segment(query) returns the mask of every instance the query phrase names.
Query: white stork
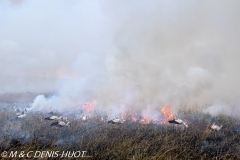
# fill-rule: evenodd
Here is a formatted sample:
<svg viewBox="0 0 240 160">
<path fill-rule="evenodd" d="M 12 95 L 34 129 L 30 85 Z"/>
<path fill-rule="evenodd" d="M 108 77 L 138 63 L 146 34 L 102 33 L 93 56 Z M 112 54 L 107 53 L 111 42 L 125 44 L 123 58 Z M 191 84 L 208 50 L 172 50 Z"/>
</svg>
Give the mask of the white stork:
<svg viewBox="0 0 240 160">
<path fill-rule="evenodd" d="M 49 116 L 51 117 L 46 117 L 45 120 L 60 120 L 64 117 L 60 116 L 61 117 L 56 116 Z"/>
<path fill-rule="evenodd" d="M 22 118 L 26 117 L 26 113 L 22 114 L 16 117 L 21 118 Z"/>
<path fill-rule="evenodd" d="M 179 125 L 184 125 L 187 129 L 188 126 L 183 120 L 179 119 L 175 119 L 167 121 L 170 123 L 178 124 Z"/>
<path fill-rule="evenodd" d="M 22 118 L 26 117 L 27 110 L 25 109 L 24 111 L 16 113 L 16 115 L 18 118 Z"/>
<path fill-rule="evenodd" d="M 56 122 L 55 122 L 50 125 L 51 126 L 61 127 L 70 126 L 70 122 L 64 123 L 66 122 L 60 121 Z"/>
<path fill-rule="evenodd" d="M 109 123 L 116 124 L 120 124 L 124 122 L 125 120 L 118 119 L 114 119 L 107 122 Z"/>
<path fill-rule="evenodd" d="M 90 117 L 87 116 L 83 116 L 82 119 L 84 121 L 85 121 Z"/>
<path fill-rule="evenodd" d="M 221 128 L 223 127 L 223 125 L 219 126 L 214 123 L 211 125 L 211 129 L 214 130 L 218 131 L 222 129 Z"/>
<path fill-rule="evenodd" d="M 18 108 L 14 107 L 15 109 L 14 108 L 15 112 L 17 112 L 15 115 L 17 116 L 27 113 L 27 112 L 26 108 L 25 110 L 21 112 Z"/>
</svg>

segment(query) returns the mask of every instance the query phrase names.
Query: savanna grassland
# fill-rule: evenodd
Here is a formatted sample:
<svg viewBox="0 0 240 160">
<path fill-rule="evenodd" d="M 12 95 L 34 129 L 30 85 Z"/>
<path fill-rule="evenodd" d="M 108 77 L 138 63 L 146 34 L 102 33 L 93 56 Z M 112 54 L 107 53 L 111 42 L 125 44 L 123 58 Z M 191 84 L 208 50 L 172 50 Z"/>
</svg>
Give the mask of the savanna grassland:
<svg viewBox="0 0 240 160">
<path fill-rule="evenodd" d="M 101 121 L 102 117 L 97 114 L 85 121 L 80 118 L 67 118 L 71 125 L 59 128 L 50 125 L 53 121 L 44 120 L 45 117 L 50 116 L 46 113 L 36 112 L 29 112 L 25 118 L 17 118 L 13 107 L 17 103 L 2 101 L 1 105 L 0 120 L 1 129 L 0 130 L 0 151 L 22 151 L 26 152 L 33 151 L 87 151 L 85 155 L 75 159 L 86 159 L 139 160 L 143 159 L 147 160 L 152 159 L 156 160 L 161 159 L 169 160 L 174 159 L 231 159 L 233 160 L 240 159 L 240 121 L 229 116 L 221 115 L 217 117 L 197 112 L 187 111 L 182 111 L 185 119 L 188 121 L 189 128 L 183 129 L 183 127 L 170 124 L 157 124 L 155 123 L 143 124 L 137 121 L 133 122 L 130 118 L 126 117 L 126 121 L 121 124 L 110 124 L 105 121 Z M 219 131 L 211 130 L 209 126 L 214 122 L 217 124 L 222 124 L 223 128 Z M 49 158 L 45 157 L 40 159 L 71 159 L 69 158 L 59 158 L 61 157 Z M 23 159 L 16 156 L 14 159 Z M 23 107 L 27 103 L 21 103 Z M 56 115 L 61 115 L 61 113 L 56 113 Z"/>
</svg>

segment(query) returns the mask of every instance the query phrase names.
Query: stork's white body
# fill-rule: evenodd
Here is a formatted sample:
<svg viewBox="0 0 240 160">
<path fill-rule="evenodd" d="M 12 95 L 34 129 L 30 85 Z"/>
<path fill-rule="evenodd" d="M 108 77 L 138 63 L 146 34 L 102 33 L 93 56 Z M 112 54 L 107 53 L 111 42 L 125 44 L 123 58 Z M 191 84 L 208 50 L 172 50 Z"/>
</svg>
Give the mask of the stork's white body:
<svg viewBox="0 0 240 160">
<path fill-rule="evenodd" d="M 108 122 L 108 123 L 117 124 L 123 123 L 125 120 L 118 119 L 114 119 L 109 121 Z"/>
<path fill-rule="evenodd" d="M 64 123 L 66 122 L 60 121 L 58 124 L 61 126 L 67 126 L 71 123 L 70 122 Z"/>
<path fill-rule="evenodd" d="M 122 123 L 124 122 L 120 119 L 113 119 L 112 121 L 115 123 Z"/>
<path fill-rule="evenodd" d="M 83 116 L 82 119 L 84 121 L 86 121 L 88 118 L 88 116 Z"/>
<path fill-rule="evenodd" d="M 16 113 L 16 115 L 18 118 L 22 118 L 26 117 L 27 110 L 25 109 L 24 111 Z"/>
<path fill-rule="evenodd" d="M 69 126 L 70 122 L 64 123 L 66 122 L 60 121 L 56 122 L 55 122 L 51 124 L 51 126 L 62 127 Z"/>
<path fill-rule="evenodd" d="M 219 126 L 214 123 L 211 125 L 211 129 L 214 130 L 219 131 L 223 126 L 224 125 Z"/>
<path fill-rule="evenodd" d="M 16 117 L 21 118 L 27 117 L 26 116 L 25 112 L 24 114 L 22 114 Z"/>
<path fill-rule="evenodd" d="M 180 125 L 184 125 L 187 129 L 188 125 L 186 124 L 187 123 L 180 119 L 172 119 L 174 120 L 170 120 L 169 123 L 179 124 Z"/>
<path fill-rule="evenodd" d="M 18 113 L 14 114 L 17 116 L 22 115 L 27 113 L 27 112 L 26 108 L 25 110 L 21 112 L 19 109 L 15 108 L 15 111 Z"/>
<path fill-rule="evenodd" d="M 51 117 L 46 117 L 45 120 L 60 120 L 64 117 L 60 116 L 61 117 L 56 116 L 49 116 Z"/>
</svg>

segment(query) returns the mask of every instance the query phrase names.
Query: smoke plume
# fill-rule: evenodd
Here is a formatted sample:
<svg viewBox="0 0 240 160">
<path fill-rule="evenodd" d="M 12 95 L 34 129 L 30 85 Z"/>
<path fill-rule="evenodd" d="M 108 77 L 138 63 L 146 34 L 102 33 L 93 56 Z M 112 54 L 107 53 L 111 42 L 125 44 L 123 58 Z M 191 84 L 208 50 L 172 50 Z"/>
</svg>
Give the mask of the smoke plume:
<svg viewBox="0 0 240 160">
<path fill-rule="evenodd" d="M 35 110 L 43 110 L 47 108 L 59 110 L 70 110 L 93 100 L 97 100 L 97 107 L 107 109 L 115 109 L 115 112 L 121 112 L 130 109 L 140 110 L 152 114 L 152 110 L 156 110 L 167 104 L 174 106 L 175 110 L 184 105 L 200 104 L 198 106 L 210 104 L 209 113 L 215 113 L 213 106 L 224 106 L 224 110 L 234 103 L 238 103 L 238 98 L 240 94 L 240 77 L 238 73 L 239 68 L 240 32 L 239 8 L 240 2 L 234 1 L 145 1 L 141 0 L 125 1 L 111 1 L 107 0 L 99 1 L 54 0 L 52 1 L 40 0 L 32 1 L 28 0 L 16 1 L 0 1 L 0 17 L 1 23 L 0 36 L 0 88 L 2 92 L 54 92 L 54 96 L 48 97 L 40 95 L 35 98 L 31 107 Z"/>
</svg>

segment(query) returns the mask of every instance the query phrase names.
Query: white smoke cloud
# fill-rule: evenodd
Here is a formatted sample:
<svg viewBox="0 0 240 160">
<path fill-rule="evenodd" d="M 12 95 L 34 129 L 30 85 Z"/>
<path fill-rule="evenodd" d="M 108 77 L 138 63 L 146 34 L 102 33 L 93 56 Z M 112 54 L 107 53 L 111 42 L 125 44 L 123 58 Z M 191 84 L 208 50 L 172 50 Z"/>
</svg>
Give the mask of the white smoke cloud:
<svg viewBox="0 0 240 160">
<path fill-rule="evenodd" d="M 41 109 L 49 107 L 60 110 L 82 104 L 96 99 L 100 108 L 113 108 L 113 106 L 122 106 L 120 110 L 125 110 L 129 108 L 140 110 L 158 109 L 166 104 L 170 104 L 176 108 L 181 105 L 201 104 L 212 104 L 217 98 L 225 103 L 238 102 L 240 86 L 240 77 L 237 72 L 240 67 L 238 62 L 239 56 L 238 52 L 240 48 L 239 42 L 240 26 L 238 2 L 234 1 L 189 1 L 185 3 L 181 1 L 160 1 L 156 2 L 148 1 L 77 1 L 73 0 L 69 1 L 64 0 L 58 1 L 30 1 L 26 0 L 14 5 L 16 1 L 9 2 L 5 1 L 0 2 L 0 19 L 2 23 L 0 32 L 1 36 L 0 41 L 0 67 L 1 71 L 0 78 L 0 89 L 5 92 L 32 90 L 37 92 L 52 91 L 56 93 L 51 97 L 38 96 L 34 101 L 32 108 Z"/>
</svg>

